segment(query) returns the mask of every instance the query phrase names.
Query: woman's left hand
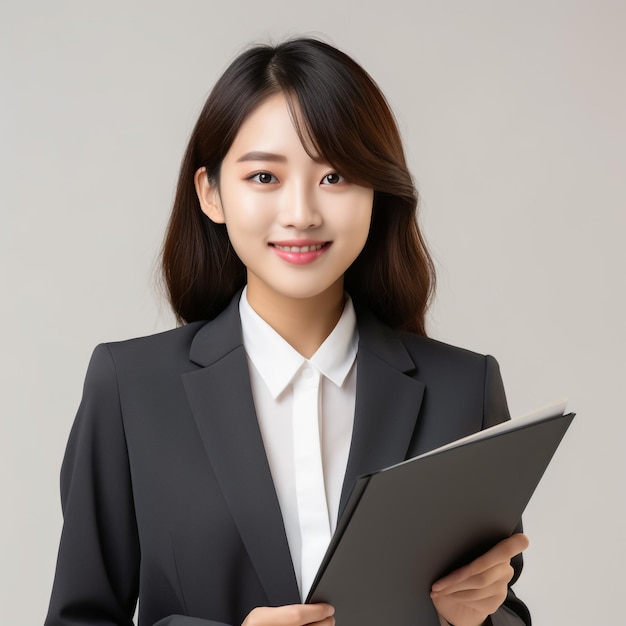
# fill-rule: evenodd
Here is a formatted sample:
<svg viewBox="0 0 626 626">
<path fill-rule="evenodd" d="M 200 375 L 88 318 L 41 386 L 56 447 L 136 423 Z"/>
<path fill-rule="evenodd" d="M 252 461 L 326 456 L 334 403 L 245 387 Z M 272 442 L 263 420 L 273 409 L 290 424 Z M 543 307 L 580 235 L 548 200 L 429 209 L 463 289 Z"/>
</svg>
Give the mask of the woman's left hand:
<svg viewBox="0 0 626 626">
<path fill-rule="evenodd" d="M 434 583 L 431 589 L 431 598 L 439 615 L 455 626 L 481 626 L 487 617 L 498 609 L 506 598 L 509 583 L 513 575 L 513 569 L 510 563 L 511 558 L 525 550 L 530 544 L 525 534 L 518 533 L 500 542 L 490 550 L 464 567 L 458 569 Z"/>
</svg>

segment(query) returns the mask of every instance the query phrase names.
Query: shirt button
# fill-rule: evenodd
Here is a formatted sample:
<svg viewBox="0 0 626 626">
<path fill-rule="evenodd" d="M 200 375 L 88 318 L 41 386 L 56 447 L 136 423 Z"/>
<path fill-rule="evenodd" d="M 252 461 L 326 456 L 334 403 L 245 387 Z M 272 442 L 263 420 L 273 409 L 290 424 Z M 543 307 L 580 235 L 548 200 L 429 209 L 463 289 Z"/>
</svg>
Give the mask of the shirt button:
<svg viewBox="0 0 626 626">
<path fill-rule="evenodd" d="M 306 379 L 310 379 L 314 376 L 314 372 L 312 368 L 308 366 L 304 366 L 302 370 L 302 377 Z"/>
</svg>

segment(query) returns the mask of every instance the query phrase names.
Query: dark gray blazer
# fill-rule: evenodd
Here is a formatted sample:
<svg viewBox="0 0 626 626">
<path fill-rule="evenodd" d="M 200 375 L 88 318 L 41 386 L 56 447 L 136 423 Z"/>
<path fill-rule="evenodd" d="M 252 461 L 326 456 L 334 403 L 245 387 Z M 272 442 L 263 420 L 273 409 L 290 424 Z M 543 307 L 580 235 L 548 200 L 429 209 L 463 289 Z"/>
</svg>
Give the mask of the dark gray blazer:
<svg viewBox="0 0 626 626">
<path fill-rule="evenodd" d="M 299 595 L 279 506 L 256 418 L 236 298 L 215 321 L 194 323 L 162 334 L 97 347 L 89 364 L 82 401 L 71 433 L 61 474 L 64 523 L 53 590 L 46 626 L 129 626 L 139 597 L 139 626 L 213 626 L 217 623 L 239 625 L 253 607 L 299 603 Z M 357 358 L 357 391 L 354 430 L 341 500 L 342 509 L 356 478 L 508 418 L 507 405 L 496 360 L 411 334 L 392 331 L 355 303 L 360 337 Z M 505 605 L 492 617 L 494 626 L 530 624 L 526 607 L 510 592 Z M 516 577 L 521 569 L 521 558 L 515 561 Z"/>
</svg>

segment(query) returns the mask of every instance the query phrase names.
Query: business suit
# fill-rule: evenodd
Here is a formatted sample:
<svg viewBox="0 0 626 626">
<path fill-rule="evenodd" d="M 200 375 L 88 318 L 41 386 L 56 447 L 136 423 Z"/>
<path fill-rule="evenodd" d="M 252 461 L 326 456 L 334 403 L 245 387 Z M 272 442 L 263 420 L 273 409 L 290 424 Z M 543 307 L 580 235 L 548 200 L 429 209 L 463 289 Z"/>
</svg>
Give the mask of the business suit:
<svg viewBox="0 0 626 626">
<path fill-rule="evenodd" d="M 97 347 L 87 373 L 83 398 L 69 441 L 61 475 L 64 524 L 54 587 L 46 626 L 131 624 L 137 593 L 140 599 L 139 626 L 209 626 L 217 623 L 238 625 L 254 606 L 298 603 L 299 595 L 281 515 L 254 410 L 236 297 L 222 314 L 209 323 L 197 322 L 163 334 Z M 340 505 L 343 510 L 355 477 L 395 463 L 509 417 L 496 360 L 410 334 L 391 331 L 355 302 L 358 322 L 357 391 L 353 436 Z M 510 591 L 506 605 L 493 616 L 494 626 L 511 626 L 530 622 L 525 608 Z M 518 576 L 521 561 L 515 563 Z"/>
</svg>

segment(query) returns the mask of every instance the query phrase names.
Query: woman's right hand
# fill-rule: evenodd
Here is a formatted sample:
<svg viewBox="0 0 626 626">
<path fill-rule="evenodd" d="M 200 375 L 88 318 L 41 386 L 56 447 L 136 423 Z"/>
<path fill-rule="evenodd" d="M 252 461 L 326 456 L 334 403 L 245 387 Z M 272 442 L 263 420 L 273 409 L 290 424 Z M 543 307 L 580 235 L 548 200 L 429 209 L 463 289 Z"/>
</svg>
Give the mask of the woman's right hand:
<svg viewBox="0 0 626 626">
<path fill-rule="evenodd" d="M 307 625 L 324 626 L 334 626 L 335 622 L 334 617 L 334 608 L 327 604 L 320 603 L 316 604 L 300 604 L 288 605 L 277 607 L 258 607 L 252 610 L 243 622 L 242 626 L 303 626 Z"/>
</svg>

